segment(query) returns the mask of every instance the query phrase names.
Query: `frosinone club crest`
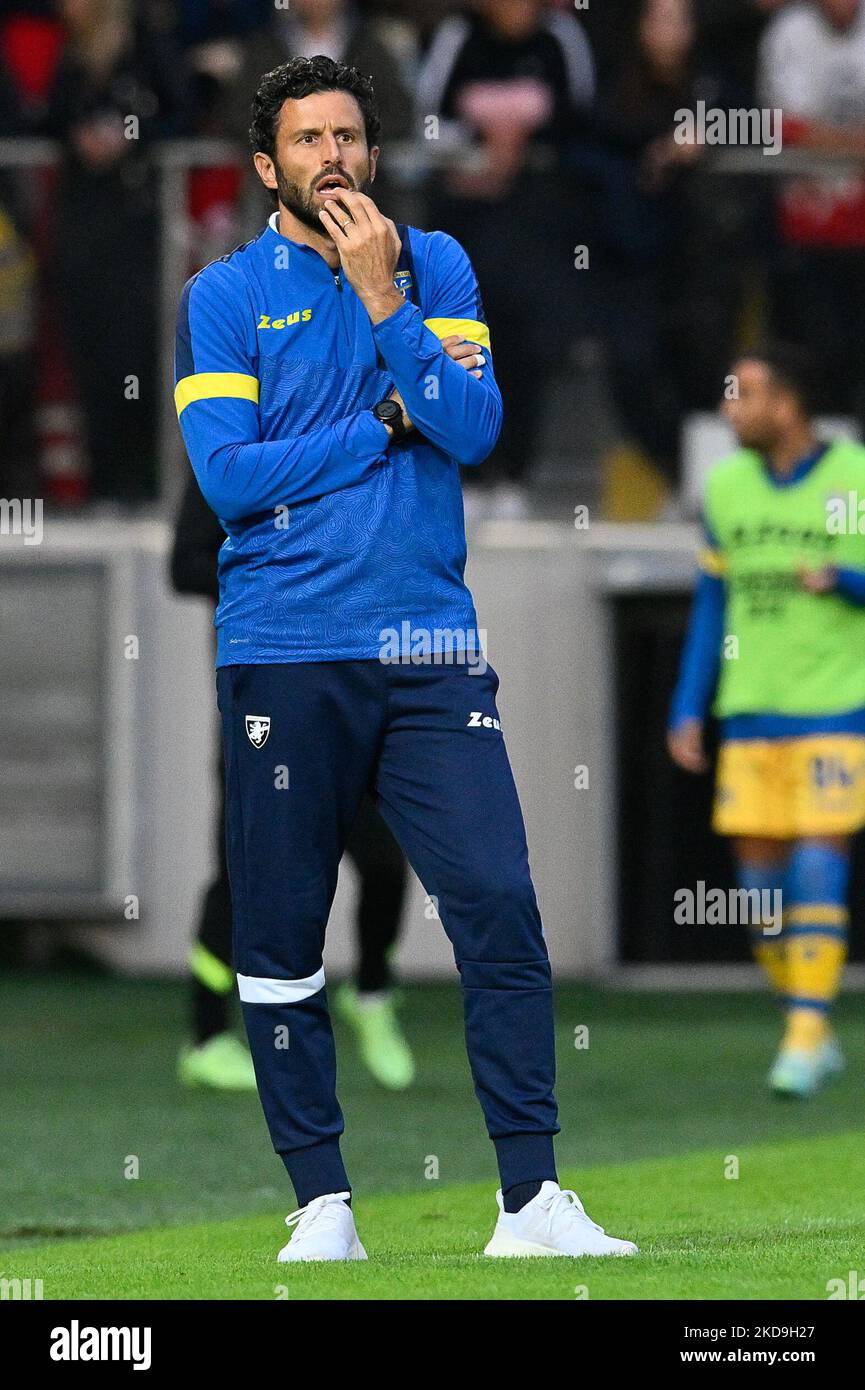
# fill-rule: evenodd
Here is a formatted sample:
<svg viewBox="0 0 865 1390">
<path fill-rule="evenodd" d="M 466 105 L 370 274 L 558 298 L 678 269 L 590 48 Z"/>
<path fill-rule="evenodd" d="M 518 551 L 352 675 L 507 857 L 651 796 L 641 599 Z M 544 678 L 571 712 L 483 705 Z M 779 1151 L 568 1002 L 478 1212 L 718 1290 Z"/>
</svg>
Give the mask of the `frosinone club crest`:
<svg viewBox="0 0 865 1390">
<path fill-rule="evenodd" d="M 245 725 L 247 736 L 254 747 L 261 748 L 266 743 L 270 730 L 271 721 L 269 716 L 262 716 L 247 714 L 245 718 Z"/>
</svg>

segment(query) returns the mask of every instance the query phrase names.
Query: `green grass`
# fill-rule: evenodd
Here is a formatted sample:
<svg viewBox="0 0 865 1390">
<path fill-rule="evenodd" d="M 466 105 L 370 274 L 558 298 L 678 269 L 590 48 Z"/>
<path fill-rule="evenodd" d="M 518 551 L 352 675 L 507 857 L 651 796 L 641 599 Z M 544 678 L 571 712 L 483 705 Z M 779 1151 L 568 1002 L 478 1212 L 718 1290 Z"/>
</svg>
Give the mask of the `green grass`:
<svg viewBox="0 0 865 1390">
<path fill-rule="evenodd" d="M 425 1192 L 367 1198 L 356 1203 L 358 1223 L 370 1257 L 369 1264 L 279 1267 L 273 1257 L 286 1236 L 278 1214 L 179 1227 L 164 1227 L 94 1240 L 59 1241 L 0 1253 L 0 1269 L 6 1278 L 42 1278 L 45 1299 L 474 1299 L 772 1299 L 826 1299 L 827 1282 L 861 1266 L 865 1230 L 859 1176 L 865 1165 L 865 1135 L 851 1135 L 743 1149 L 738 1180 L 724 1177 L 724 1154 L 713 1152 L 566 1174 L 612 1231 L 636 1237 L 642 1255 L 629 1260 L 486 1261 L 480 1254 L 494 1221 L 489 1189 L 484 1185 L 447 1188 L 429 1183 Z"/>
<path fill-rule="evenodd" d="M 644 996 L 573 987 L 558 990 L 560 1166 L 593 1215 L 612 1232 L 638 1239 L 644 1254 L 636 1261 L 518 1264 L 478 1259 L 494 1218 L 495 1169 L 463 1055 L 459 994 L 455 986 L 407 990 L 404 1017 L 419 1062 L 419 1084 L 402 1097 L 383 1093 L 364 1075 L 339 1027 L 340 1093 L 347 1120 L 345 1154 L 356 1192 L 355 1207 L 372 1260 L 365 1266 L 284 1270 L 273 1263 L 293 1201 L 281 1164 L 272 1153 L 257 1098 L 186 1093 L 173 1082 L 174 1059 L 184 1029 L 185 991 L 179 984 L 23 975 L 6 979 L 0 1021 L 0 1276 L 43 1278 L 46 1298 L 102 1296 L 272 1298 L 281 1283 L 290 1297 L 573 1298 L 576 1284 L 588 1284 L 591 1298 L 823 1298 L 827 1280 L 861 1267 L 864 1230 L 857 1173 L 865 1171 L 862 1079 L 865 1055 L 858 1000 L 846 999 L 839 1010 L 839 1031 L 850 1065 L 845 1077 L 805 1106 L 777 1103 L 762 1085 L 779 1033 L 779 1017 L 760 995 Z M 574 1027 L 588 1024 L 590 1048 L 573 1047 Z M 740 1179 L 724 1179 L 724 1158 L 740 1159 Z M 438 1181 L 424 1176 L 431 1155 L 438 1159 Z M 126 1178 L 127 1160 L 134 1155 L 140 1176 Z"/>
</svg>

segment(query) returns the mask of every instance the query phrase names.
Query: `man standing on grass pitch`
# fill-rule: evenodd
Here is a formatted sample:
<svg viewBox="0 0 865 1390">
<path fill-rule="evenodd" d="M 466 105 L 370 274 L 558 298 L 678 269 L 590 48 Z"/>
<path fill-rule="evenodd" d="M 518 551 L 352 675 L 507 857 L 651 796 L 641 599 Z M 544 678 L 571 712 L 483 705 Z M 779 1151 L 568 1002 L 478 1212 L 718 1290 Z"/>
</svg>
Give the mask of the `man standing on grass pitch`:
<svg viewBox="0 0 865 1390">
<path fill-rule="evenodd" d="M 503 417 L 478 285 L 463 249 L 450 236 L 394 226 L 365 192 L 375 176 L 379 122 L 371 83 L 355 70 L 321 56 L 294 59 L 263 77 L 254 98 L 251 134 L 257 174 L 277 196 L 277 210 L 258 238 L 205 268 L 186 285 L 179 310 L 175 398 L 184 438 L 201 490 L 228 533 L 220 553 L 217 676 L 227 767 L 227 848 L 235 926 L 235 965 L 258 1086 L 274 1146 L 285 1162 L 301 1208 L 286 1220 L 296 1229 L 279 1260 L 364 1259 L 339 1146 L 344 1121 L 335 1095 L 335 1059 L 321 956 L 342 851 L 365 790 L 369 791 L 439 911 L 455 953 L 463 987 L 467 1045 L 476 1089 L 498 1159 L 502 1190 L 489 1255 L 631 1254 L 637 1247 L 607 1236 L 556 1181 L 553 1019 L 549 963 L 528 864 L 524 827 L 495 704 L 498 678 L 479 650 L 474 606 L 463 580 L 465 548 L 459 465 L 479 464 L 495 444 Z"/>
</svg>

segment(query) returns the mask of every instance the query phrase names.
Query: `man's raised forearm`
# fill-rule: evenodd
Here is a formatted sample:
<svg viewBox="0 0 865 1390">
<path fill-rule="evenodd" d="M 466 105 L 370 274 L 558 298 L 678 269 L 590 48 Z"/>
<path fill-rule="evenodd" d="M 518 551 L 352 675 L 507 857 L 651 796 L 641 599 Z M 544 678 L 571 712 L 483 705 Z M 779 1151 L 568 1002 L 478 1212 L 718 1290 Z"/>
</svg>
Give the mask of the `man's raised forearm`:
<svg viewBox="0 0 865 1390">
<path fill-rule="evenodd" d="M 500 432 L 503 412 L 500 393 L 491 372 L 486 370 L 483 379 L 477 379 L 461 364 L 449 356 L 434 333 L 425 326 L 419 310 L 403 299 L 398 310 L 373 326 L 376 344 L 404 401 L 407 413 L 426 438 L 451 457 L 466 465 L 478 465 L 492 450 Z"/>
</svg>

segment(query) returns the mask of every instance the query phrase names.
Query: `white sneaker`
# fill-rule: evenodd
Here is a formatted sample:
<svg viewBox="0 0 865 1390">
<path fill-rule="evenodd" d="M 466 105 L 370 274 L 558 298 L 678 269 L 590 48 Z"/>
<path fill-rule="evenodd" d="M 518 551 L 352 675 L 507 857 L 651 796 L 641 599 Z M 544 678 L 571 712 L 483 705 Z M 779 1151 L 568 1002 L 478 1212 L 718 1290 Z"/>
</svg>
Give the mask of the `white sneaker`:
<svg viewBox="0 0 865 1390">
<path fill-rule="evenodd" d="M 608 1237 L 601 1227 L 590 1220 L 575 1192 L 561 1189 L 557 1183 L 548 1180 L 544 1182 L 539 1193 L 517 1213 L 511 1214 L 504 1211 L 501 1191 L 497 1192 L 499 1215 L 494 1234 L 484 1250 L 485 1256 L 500 1257 L 557 1256 L 630 1256 L 639 1253 L 635 1243 Z"/>
<path fill-rule="evenodd" d="M 293 1236 L 278 1254 L 277 1262 L 367 1260 L 367 1254 L 358 1237 L 352 1210 L 347 1204 L 348 1192 L 322 1195 L 285 1218 L 286 1226 L 296 1226 Z"/>
</svg>

